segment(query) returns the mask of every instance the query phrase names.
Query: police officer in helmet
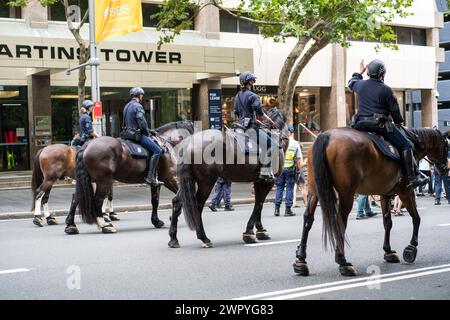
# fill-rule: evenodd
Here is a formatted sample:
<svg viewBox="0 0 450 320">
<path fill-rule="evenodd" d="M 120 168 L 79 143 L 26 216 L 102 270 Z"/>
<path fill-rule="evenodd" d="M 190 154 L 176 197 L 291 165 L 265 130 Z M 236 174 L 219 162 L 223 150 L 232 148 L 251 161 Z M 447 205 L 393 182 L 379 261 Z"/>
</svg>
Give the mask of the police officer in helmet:
<svg viewBox="0 0 450 320">
<path fill-rule="evenodd" d="M 147 176 L 144 181 L 151 186 L 156 187 L 163 184 L 163 183 L 157 180 L 157 168 L 160 157 L 163 151 L 155 141 L 150 137 L 147 123 L 145 117 L 145 112 L 141 102 L 143 101 L 144 91 L 141 87 L 135 87 L 130 90 L 130 102 L 125 106 L 123 114 L 124 114 L 124 124 L 126 128 L 132 129 L 136 129 L 140 131 L 140 144 L 152 154 L 149 158 Z"/>
<path fill-rule="evenodd" d="M 385 64 L 381 60 L 375 59 L 366 66 L 363 59 L 360 64 L 360 72 L 353 74 L 348 84 L 350 89 L 358 94 L 358 111 L 356 115 L 352 126 L 358 130 L 370 132 L 375 132 L 381 135 L 398 149 L 401 155 L 403 174 L 408 179 L 407 186 L 413 188 L 429 183 L 427 178 L 419 174 L 418 167 L 413 152 L 413 144 L 404 134 L 402 127 L 404 121 L 399 109 L 398 102 L 391 88 L 383 83 L 386 72 Z M 363 80 L 363 74 L 367 69 L 368 80 Z M 392 123 L 392 119 L 395 124 Z"/>
<path fill-rule="evenodd" d="M 99 137 L 99 136 L 94 130 L 92 124 L 91 111 L 92 113 L 93 102 L 90 100 L 85 100 L 82 104 L 81 109 L 82 113 L 80 117 L 79 124 L 80 122 L 80 138 L 81 142 L 80 145 L 81 145 L 90 140 Z"/>
<path fill-rule="evenodd" d="M 253 85 L 256 81 L 256 77 L 253 73 L 246 71 L 239 75 L 240 84 L 241 90 L 235 95 L 234 106 L 234 113 L 238 118 L 238 123 L 246 129 L 252 128 L 252 129 L 256 130 L 256 133 L 259 138 L 267 141 L 267 150 L 263 154 L 265 158 L 260 169 L 260 178 L 269 181 L 274 181 L 274 176 L 272 170 L 270 158 L 271 158 L 271 140 L 270 135 L 263 130 L 259 130 L 256 119 L 256 115 L 262 116 L 273 125 L 274 125 L 273 121 L 266 115 L 261 105 L 260 99 L 257 94 L 251 91 Z"/>
</svg>

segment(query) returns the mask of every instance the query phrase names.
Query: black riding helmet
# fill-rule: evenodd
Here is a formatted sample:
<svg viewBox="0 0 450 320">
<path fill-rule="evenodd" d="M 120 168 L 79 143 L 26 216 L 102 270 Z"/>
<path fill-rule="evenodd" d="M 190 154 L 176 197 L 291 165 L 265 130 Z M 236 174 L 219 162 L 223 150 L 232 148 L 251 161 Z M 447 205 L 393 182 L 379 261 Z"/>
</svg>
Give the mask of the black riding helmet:
<svg viewBox="0 0 450 320">
<path fill-rule="evenodd" d="M 367 75 L 372 78 L 380 78 L 384 76 L 386 72 L 386 68 L 384 62 L 380 60 L 376 59 L 375 59 L 368 64 L 367 69 Z"/>
<path fill-rule="evenodd" d="M 252 80 L 255 81 L 256 81 L 256 76 L 251 72 L 247 71 L 240 74 L 239 78 L 240 82 L 241 85 L 245 85 L 249 83 L 248 82 Z"/>
</svg>

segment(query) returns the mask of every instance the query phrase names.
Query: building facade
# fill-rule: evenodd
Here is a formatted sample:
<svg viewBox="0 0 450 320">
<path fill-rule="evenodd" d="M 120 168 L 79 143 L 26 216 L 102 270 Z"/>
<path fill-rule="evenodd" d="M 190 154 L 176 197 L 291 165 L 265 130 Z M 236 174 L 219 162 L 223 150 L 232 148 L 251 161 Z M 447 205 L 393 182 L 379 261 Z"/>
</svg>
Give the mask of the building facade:
<svg viewBox="0 0 450 320">
<path fill-rule="evenodd" d="M 142 1 L 144 31 L 108 40 L 99 44 L 101 98 L 103 105 L 103 134 L 118 136 L 121 128 L 122 110 L 128 99 L 128 92 L 131 87 L 140 86 L 146 90 L 145 106 L 149 122 L 153 128 L 171 121 L 185 119 L 202 120 L 203 126 L 221 128 L 233 121 L 233 99 L 239 86 L 236 72 L 249 70 L 254 71 L 258 78 L 255 88 L 265 107 L 276 105 L 278 77 L 283 62 L 293 45 L 291 41 L 279 45 L 261 37 L 256 26 L 244 21 L 239 21 L 209 5 L 197 15 L 192 30 L 183 31 L 172 44 L 156 48 L 159 36 L 154 27 L 156 23 L 151 17 L 162 1 Z M 66 75 L 65 70 L 78 64 L 76 43 L 65 22 L 62 7 L 43 8 L 37 0 L 32 0 L 26 8 L 14 9 L 0 3 L 0 170 L 26 170 L 37 150 L 50 143 L 68 143 L 72 137 L 78 113 L 77 94 L 78 72 Z M 334 45 L 327 46 L 313 58 L 300 76 L 293 104 L 293 118 L 302 141 L 312 141 L 312 134 L 332 127 L 348 125 L 357 108 L 355 96 L 345 86 L 351 74 L 359 69 L 359 61 L 363 58 L 367 62 L 375 58 L 385 60 L 388 69 L 386 81 L 394 90 L 408 125 L 414 125 L 414 110 L 421 112 L 421 126 L 432 126 L 438 123 L 437 114 L 436 85 L 439 63 L 444 61 L 443 49 L 439 48 L 439 29 L 443 26 L 442 17 L 433 1 L 416 0 L 412 9 L 414 16 L 396 20 L 393 25 L 398 37 L 399 51 L 382 49 L 377 55 L 374 49 L 375 44 L 361 39 L 353 39 L 351 48 L 347 49 Z M 86 25 L 81 31 L 83 38 L 88 40 L 88 30 Z M 78 4 L 83 11 L 86 7 L 87 0 L 79 0 Z M 236 1 L 223 1 L 230 8 L 236 7 Z M 217 109 L 217 94 L 221 106 Z M 90 81 L 87 71 L 87 86 Z"/>
</svg>

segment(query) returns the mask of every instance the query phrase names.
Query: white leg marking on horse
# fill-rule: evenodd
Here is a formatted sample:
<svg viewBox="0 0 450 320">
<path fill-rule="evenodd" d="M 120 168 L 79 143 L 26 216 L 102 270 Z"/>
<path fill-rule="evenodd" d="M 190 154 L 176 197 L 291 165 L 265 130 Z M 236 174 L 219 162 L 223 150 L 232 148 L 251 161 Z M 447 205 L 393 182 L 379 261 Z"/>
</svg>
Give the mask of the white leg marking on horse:
<svg viewBox="0 0 450 320">
<path fill-rule="evenodd" d="M 114 212 L 113 205 L 113 200 L 109 201 L 111 200 L 108 200 L 108 205 L 110 214 L 112 212 Z"/>
<path fill-rule="evenodd" d="M 109 213 L 108 208 L 108 199 L 105 199 L 102 206 L 102 212 L 103 214 L 108 213 Z"/>
<path fill-rule="evenodd" d="M 41 216 L 42 197 L 42 196 L 38 198 L 35 203 L 35 211 L 34 215 L 37 216 Z"/>
<path fill-rule="evenodd" d="M 106 223 L 103 217 L 99 218 L 97 218 L 97 224 L 99 228 L 103 228 L 106 224 Z"/>
<path fill-rule="evenodd" d="M 50 213 L 48 203 L 46 203 L 43 205 L 44 211 L 44 215 L 47 219 L 50 215 Z"/>
</svg>

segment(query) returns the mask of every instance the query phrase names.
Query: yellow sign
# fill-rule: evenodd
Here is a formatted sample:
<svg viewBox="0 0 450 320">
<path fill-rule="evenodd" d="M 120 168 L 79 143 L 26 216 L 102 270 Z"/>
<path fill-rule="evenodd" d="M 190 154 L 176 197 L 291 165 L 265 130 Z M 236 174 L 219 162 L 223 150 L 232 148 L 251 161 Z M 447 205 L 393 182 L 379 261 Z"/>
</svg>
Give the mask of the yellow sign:
<svg viewBox="0 0 450 320">
<path fill-rule="evenodd" d="M 112 37 L 122 36 L 128 33 L 142 31 L 143 24 L 142 17 L 142 9 L 140 0 L 97 0 L 95 3 L 95 35 L 96 43 L 98 43 Z"/>
</svg>

